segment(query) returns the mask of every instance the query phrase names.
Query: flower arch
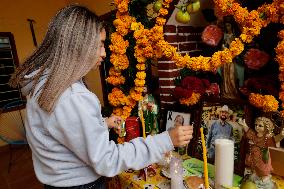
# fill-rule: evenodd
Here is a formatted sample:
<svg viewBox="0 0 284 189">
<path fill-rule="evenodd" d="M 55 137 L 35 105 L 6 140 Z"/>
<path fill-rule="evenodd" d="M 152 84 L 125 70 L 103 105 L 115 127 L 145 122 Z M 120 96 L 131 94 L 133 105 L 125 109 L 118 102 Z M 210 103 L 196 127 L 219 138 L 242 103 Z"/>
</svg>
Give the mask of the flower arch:
<svg viewBox="0 0 284 189">
<path fill-rule="evenodd" d="M 157 59 L 163 56 L 176 63 L 177 67 L 182 68 L 188 68 L 194 71 L 214 71 L 223 64 L 230 63 L 234 57 L 238 56 L 244 49 L 244 43 L 250 43 L 254 37 L 260 34 L 261 28 L 266 27 L 270 22 L 284 24 L 284 0 L 275 0 L 270 4 L 264 4 L 256 10 L 250 11 L 242 7 L 233 0 L 214 0 L 216 11 L 219 16 L 223 16 L 232 15 L 241 28 L 242 32 L 239 38 L 237 38 L 231 43 L 229 48 L 216 52 L 210 57 L 191 57 L 188 55 L 183 56 L 177 52 L 177 49 L 164 40 L 163 31 L 163 26 L 166 22 L 164 16 L 168 14 L 168 9 L 172 0 L 163 0 L 163 6 L 157 15 L 155 26 L 150 29 L 143 28 L 145 27 L 128 13 L 128 6 L 131 0 L 114 0 L 117 9 L 116 18 L 113 23 L 117 31 L 111 34 L 111 42 L 110 49 L 112 53 L 110 59 L 113 66 L 109 71 L 109 76 L 106 81 L 114 86 L 111 93 L 108 94 L 109 103 L 114 107 L 113 113 L 121 116 L 125 119 L 130 116 L 132 108 L 136 105 L 137 101 L 142 100 L 142 93 L 145 82 L 146 74 L 145 70 L 146 68 L 145 63 L 147 59 Z M 139 63 L 136 65 L 137 71 L 135 82 L 135 86 L 129 91 L 129 95 L 125 95 L 119 87 L 126 79 L 122 76 L 121 72 L 127 68 L 129 64 L 126 54 L 126 50 L 129 44 L 123 37 L 132 31 L 136 42 L 134 55 Z M 278 108 L 278 101 L 271 95 L 250 94 L 249 98 L 250 103 L 266 111 L 276 111 Z M 278 61 L 280 72 L 279 79 L 281 83 L 281 91 L 279 96 L 284 108 L 284 30 L 279 32 L 279 38 L 282 40 L 275 49 L 277 54 L 276 59 Z M 191 98 L 182 100 L 183 104 L 191 105 L 199 101 L 200 95 L 196 94 Z"/>
</svg>

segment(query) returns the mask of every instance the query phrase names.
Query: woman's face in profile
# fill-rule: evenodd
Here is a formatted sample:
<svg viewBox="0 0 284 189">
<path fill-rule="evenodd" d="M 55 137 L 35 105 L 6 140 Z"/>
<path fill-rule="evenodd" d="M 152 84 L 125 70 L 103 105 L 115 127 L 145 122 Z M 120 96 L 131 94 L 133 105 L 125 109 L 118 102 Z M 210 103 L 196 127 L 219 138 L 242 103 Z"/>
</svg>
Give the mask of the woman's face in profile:
<svg viewBox="0 0 284 189">
<path fill-rule="evenodd" d="M 183 117 L 181 116 L 176 116 L 175 120 L 174 121 L 174 126 L 182 126 L 184 121 Z"/>
<path fill-rule="evenodd" d="M 106 37 L 106 32 L 104 28 L 100 33 L 100 38 L 99 38 L 100 40 L 99 47 L 98 47 L 96 55 L 97 55 L 98 59 L 94 67 L 93 66 L 93 70 L 97 68 L 101 65 L 101 63 L 104 59 L 106 57 L 106 53 L 104 44 Z"/>
</svg>

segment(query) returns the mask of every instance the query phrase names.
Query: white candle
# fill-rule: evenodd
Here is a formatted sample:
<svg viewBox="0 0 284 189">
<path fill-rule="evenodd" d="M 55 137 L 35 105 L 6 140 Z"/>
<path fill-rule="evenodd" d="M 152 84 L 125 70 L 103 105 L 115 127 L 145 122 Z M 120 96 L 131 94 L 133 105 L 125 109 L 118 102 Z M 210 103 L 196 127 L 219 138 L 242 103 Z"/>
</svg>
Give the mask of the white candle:
<svg viewBox="0 0 284 189">
<path fill-rule="evenodd" d="M 177 158 L 172 158 L 170 163 L 170 167 L 171 183 L 171 189 L 183 189 L 183 173 L 182 160 Z"/>
<path fill-rule="evenodd" d="M 215 187 L 216 189 L 220 189 L 224 188 L 221 186 L 224 186 L 231 187 L 233 183 L 234 163 L 234 141 L 227 139 L 216 139 L 215 142 Z"/>
</svg>

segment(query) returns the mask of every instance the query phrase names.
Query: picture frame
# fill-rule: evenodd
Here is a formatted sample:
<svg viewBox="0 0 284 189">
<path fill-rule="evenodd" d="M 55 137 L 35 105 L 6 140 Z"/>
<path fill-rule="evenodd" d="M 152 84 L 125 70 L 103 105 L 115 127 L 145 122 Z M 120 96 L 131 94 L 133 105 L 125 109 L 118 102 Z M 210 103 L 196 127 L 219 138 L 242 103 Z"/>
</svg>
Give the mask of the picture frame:
<svg viewBox="0 0 284 189">
<path fill-rule="evenodd" d="M 166 122 L 166 130 L 170 130 L 169 129 L 174 127 L 178 125 L 189 125 L 190 123 L 191 117 L 191 113 L 182 112 L 177 110 L 169 110 L 167 111 Z"/>
<path fill-rule="evenodd" d="M 242 100 L 226 99 L 218 98 L 220 99 L 204 99 L 204 100 L 201 106 L 198 123 L 197 123 L 195 128 L 196 138 L 194 146 L 193 156 L 199 159 L 203 159 L 202 153 L 203 155 L 201 140 L 200 131 L 200 127 L 203 127 L 206 144 L 208 161 L 209 163 L 214 164 L 214 158 L 215 154 L 211 154 L 211 158 L 209 153 L 212 153 L 212 149 L 210 149 L 210 144 L 214 144 L 209 140 L 212 139 L 212 133 L 217 133 L 209 130 L 213 128 L 216 132 L 216 125 L 218 125 L 220 120 L 220 112 L 223 106 L 227 104 L 228 110 L 228 116 L 225 123 L 228 123 L 228 128 L 231 128 L 231 132 L 230 136 L 226 136 L 226 133 L 221 133 L 223 134 L 222 138 L 229 138 L 234 140 L 234 170 L 236 174 L 243 175 L 245 164 L 244 159 L 245 161 L 245 154 L 246 150 L 244 133 L 241 125 L 237 124 L 239 119 L 246 119 L 246 121 L 250 122 L 249 106 Z M 215 126 L 212 127 L 213 123 Z"/>
<path fill-rule="evenodd" d="M 199 103 L 193 106 L 187 106 L 176 103 L 177 104 L 172 104 L 165 106 L 163 110 L 161 112 L 161 118 L 162 122 L 161 127 L 161 131 L 165 131 L 168 129 L 173 127 L 174 123 L 173 124 L 175 116 L 174 118 L 173 116 L 181 115 L 185 115 L 186 119 L 187 118 L 185 122 L 184 121 L 184 125 L 193 125 L 193 128 L 198 119 L 199 111 L 201 103 Z M 195 138 L 196 137 L 192 138 L 187 148 L 187 152 L 189 156 L 193 156 L 193 151 L 195 143 Z M 175 113 L 170 115 L 172 116 L 171 119 L 173 119 L 168 121 L 168 120 L 170 112 Z M 195 129 L 193 135 L 194 137 L 195 135 Z M 168 127 L 167 125 L 168 122 Z"/>
</svg>

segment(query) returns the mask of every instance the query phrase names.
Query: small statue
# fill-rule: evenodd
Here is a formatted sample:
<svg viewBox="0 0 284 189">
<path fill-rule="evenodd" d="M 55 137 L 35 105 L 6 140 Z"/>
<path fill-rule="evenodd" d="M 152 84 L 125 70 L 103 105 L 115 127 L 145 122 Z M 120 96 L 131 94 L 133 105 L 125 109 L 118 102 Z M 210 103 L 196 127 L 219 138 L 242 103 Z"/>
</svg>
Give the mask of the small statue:
<svg viewBox="0 0 284 189">
<path fill-rule="evenodd" d="M 154 135 L 158 133 L 159 132 L 158 119 L 157 121 L 158 110 L 158 106 L 152 94 L 148 94 L 147 91 L 148 93 L 147 87 L 144 87 L 144 91 L 143 92 L 144 96 L 142 100 L 140 102 L 139 100 L 138 109 L 140 110 L 142 109 L 145 123 L 145 127 L 146 135 Z"/>
<path fill-rule="evenodd" d="M 257 188 L 266 189 L 271 189 L 275 188 L 275 184 L 271 181 L 271 173 L 272 169 L 271 160 L 269 152 L 268 147 L 276 147 L 276 143 L 280 142 L 284 137 L 284 129 L 282 129 L 281 133 L 275 136 L 273 135 L 274 123 L 269 119 L 265 117 L 257 117 L 255 120 L 255 131 L 249 128 L 245 122 L 245 120 L 239 120 L 239 124 L 244 127 L 242 128 L 245 132 L 245 136 L 248 140 L 249 146 L 249 151 L 247 155 L 246 154 L 245 165 L 247 166 L 246 171 L 248 175 L 249 180 L 253 182 L 257 185 Z"/>
<path fill-rule="evenodd" d="M 238 88 L 242 86 L 244 81 L 244 67 L 237 64 L 234 59 L 233 62 L 227 62 L 223 65 L 221 67 L 218 71 L 221 75 L 222 76 L 221 95 L 223 97 L 232 99 L 239 98 L 239 92 Z M 222 50 L 223 50 L 230 47 L 231 42 L 235 40 L 236 36 L 236 32 L 234 29 L 234 23 L 230 18 L 232 17 L 227 17 L 225 18 L 224 19 L 224 34 L 222 46 Z"/>
</svg>

